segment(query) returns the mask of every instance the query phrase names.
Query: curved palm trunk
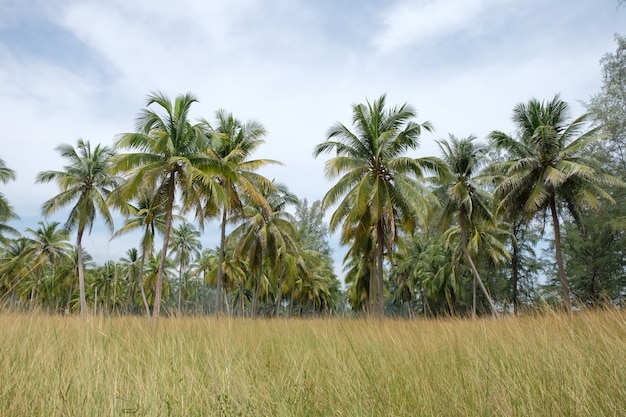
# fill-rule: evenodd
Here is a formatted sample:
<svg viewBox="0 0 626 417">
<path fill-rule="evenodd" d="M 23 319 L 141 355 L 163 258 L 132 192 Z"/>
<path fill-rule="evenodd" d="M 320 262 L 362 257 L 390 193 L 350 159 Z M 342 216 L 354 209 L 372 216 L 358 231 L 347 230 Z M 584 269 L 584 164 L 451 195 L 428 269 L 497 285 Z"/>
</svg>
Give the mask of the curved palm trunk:
<svg viewBox="0 0 626 417">
<path fill-rule="evenodd" d="M 84 227 L 79 227 L 77 235 L 77 257 L 79 285 L 80 311 L 80 316 L 83 318 L 87 315 L 87 310 L 85 284 L 84 272 L 82 250 L 82 238 L 84 231 Z"/>
<path fill-rule="evenodd" d="M 220 244 L 218 256 L 217 277 L 217 286 L 216 309 L 216 316 L 218 317 L 222 314 L 223 285 L 223 266 L 225 247 L 225 234 L 227 214 L 226 208 L 224 208 L 222 215 L 222 220 L 220 232 Z"/>
<path fill-rule="evenodd" d="M 163 280 L 164 276 L 168 245 L 170 232 L 171 232 L 172 219 L 173 205 L 175 197 L 175 187 L 174 182 L 175 176 L 175 172 L 170 172 L 170 180 L 168 192 L 168 196 L 166 210 L 165 228 L 164 231 L 162 251 L 157 276 L 157 280 L 155 292 L 155 296 L 153 310 L 153 318 L 158 320 L 160 313 L 160 308 L 161 304 Z"/>
<path fill-rule="evenodd" d="M 466 248 L 463 248 L 464 254 L 465 252 L 466 257 L 475 279 L 477 282 L 488 301 L 493 314 L 495 318 L 499 318 L 499 314 L 493 301 L 485 287 L 477 269 L 474 264 L 470 255 Z"/>
<path fill-rule="evenodd" d="M 550 206 L 553 224 L 554 232 L 556 258 L 558 274 L 561 283 L 563 300 L 566 310 L 569 314 L 572 310 L 572 306 L 570 298 L 570 290 L 566 278 L 562 254 L 561 239 L 560 229 L 554 196 L 552 196 L 550 200 Z"/>
<path fill-rule="evenodd" d="M 475 284 L 478 283 L 488 302 L 495 318 L 499 318 L 499 314 L 493 301 L 487 290 L 473 261 L 472 258 L 467 250 L 468 239 L 467 238 L 467 226 L 466 221 L 463 210 L 461 210 L 460 222 L 461 232 L 461 249 L 466 258 L 474 277 Z M 473 307 L 473 317 L 476 317 L 475 304 Z"/>
</svg>

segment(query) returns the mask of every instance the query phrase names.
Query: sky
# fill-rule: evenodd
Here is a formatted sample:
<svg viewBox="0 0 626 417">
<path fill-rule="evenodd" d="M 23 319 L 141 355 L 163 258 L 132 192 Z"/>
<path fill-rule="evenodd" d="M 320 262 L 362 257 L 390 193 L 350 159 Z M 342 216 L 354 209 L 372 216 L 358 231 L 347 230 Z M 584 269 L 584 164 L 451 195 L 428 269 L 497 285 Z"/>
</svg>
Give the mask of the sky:
<svg viewBox="0 0 626 417">
<path fill-rule="evenodd" d="M 602 87 L 600 57 L 616 49 L 614 34 L 626 34 L 626 7 L 613 0 L 230 0 L 0 0 L 0 118 L 2 125 L 0 157 L 17 175 L 16 181 L 0 185 L 0 189 L 21 219 L 9 224 L 21 231 L 39 226 L 42 203 L 60 192 L 54 184 L 34 184 L 37 172 L 62 169 L 64 162 L 54 149 L 61 144 L 75 144 L 79 137 L 93 144 L 112 145 L 119 134 L 134 131 L 136 119 L 150 92 L 159 91 L 172 98 L 190 91 L 200 99 L 192 108 L 191 118 L 214 119 L 215 110 L 224 109 L 242 121 L 257 120 L 269 131 L 255 157 L 280 160 L 285 166 L 268 168 L 261 173 L 286 185 L 300 198 L 311 202 L 321 199 L 334 182 L 324 176 L 324 164 L 329 155 L 312 156 L 314 146 L 324 141 L 329 128 L 338 121 L 350 126 L 352 106 L 387 94 L 388 106 L 410 103 L 417 111 L 417 122 L 431 121 L 436 132 L 423 134 L 415 156 L 440 156 L 436 140 L 473 135 L 483 140 L 492 129 L 512 133 L 512 107 L 529 99 L 550 100 L 557 93 L 571 105 L 574 117 L 585 111 L 581 104 Z M 83 244 L 97 262 L 119 259 L 131 247 L 139 245 L 136 235 L 110 241 L 110 233 L 97 224 Z M 202 239 L 205 247 L 214 247 L 218 240 L 218 223 L 208 224 Z M 64 223 L 67 213 L 60 212 L 46 220 Z M 332 236 L 338 263 L 344 255 Z"/>
</svg>

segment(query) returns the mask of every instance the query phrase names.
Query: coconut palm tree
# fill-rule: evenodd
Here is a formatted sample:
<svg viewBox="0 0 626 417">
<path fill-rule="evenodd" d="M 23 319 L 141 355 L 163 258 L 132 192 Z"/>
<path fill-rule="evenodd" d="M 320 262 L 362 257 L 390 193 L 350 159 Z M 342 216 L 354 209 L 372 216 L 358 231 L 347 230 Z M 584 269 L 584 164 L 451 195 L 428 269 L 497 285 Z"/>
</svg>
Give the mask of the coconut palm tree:
<svg viewBox="0 0 626 417">
<path fill-rule="evenodd" d="M 144 272 L 145 276 L 143 285 L 149 305 L 151 305 L 153 310 L 156 296 L 156 290 L 159 273 L 161 266 L 161 252 L 158 252 L 146 259 L 145 268 Z M 167 302 L 171 293 L 170 277 L 174 275 L 172 271 L 173 265 L 170 259 L 166 259 L 162 283 L 162 300 Z"/>
<path fill-rule="evenodd" d="M 314 312 L 332 311 L 337 309 L 339 305 L 339 283 L 331 267 L 331 263 L 326 259 L 326 255 L 313 249 L 304 249 L 299 252 L 294 266 L 297 272 L 297 279 L 293 284 L 291 288 L 291 301 L 290 310 L 292 310 L 296 301 L 298 301 L 300 306 L 300 314 L 303 314 L 305 309 Z"/>
<path fill-rule="evenodd" d="M 60 223 L 56 222 L 49 223 L 40 221 L 38 230 L 27 228 L 25 232 L 33 236 L 28 239 L 29 243 L 29 248 L 28 250 L 31 270 L 34 272 L 35 278 L 31 291 L 31 302 L 35 301 L 39 284 L 48 270 L 49 275 L 54 275 L 54 270 L 55 266 L 61 264 L 64 260 L 68 260 L 73 246 L 68 241 L 68 234 L 67 230 L 60 228 Z"/>
<path fill-rule="evenodd" d="M 151 315 L 143 285 L 146 260 L 152 256 L 154 251 L 154 240 L 157 232 L 163 233 L 165 226 L 165 210 L 164 206 L 165 195 L 152 190 L 144 190 L 144 192 L 135 205 L 125 202 L 116 202 L 125 218 L 124 225 L 113 234 L 111 239 L 115 238 L 135 230 L 143 229 L 143 233 L 140 244 L 141 252 L 139 274 L 139 285 L 143 303 L 147 316 Z M 111 195 L 117 197 L 116 192 Z"/>
<path fill-rule="evenodd" d="M 63 257 L 61 261 L 54 266 L 54 275 L 49 275 L 43 280 L 40 293 L 44 293 L 43 295 L 48 304 L 56 309 L 61 309 L 68 313 L 80 307 L 80 297 L 77 291 L 78 275 L 78 256 L 77 249 L 73 244 L 67 257 Z M 85 273 L 86 296 L 88 300 L 93 299 L 89 291 L 90 287 L 88 278 L 90 272 L 96 267 L 90 254 L 83 249 L 81 256 Z"/>
<path fill-rule="evenodd" d="M 18 304 L 18 287 L 21 283 L 29 280 L 29 277 L 32 273 L 31 263 L 32 253 L 29 239 L 23 236 L 16 239 L 8 239 L 2 243 L 2 256 L 0 260 L 0 295 L 0 299 L 4 298 L 6 295 L 10 295 L 10 306 L 13 307 Z"/>
<path fill-rule="evenodd" d="M 97 267 L 93 272 L 93 280 L 91 284 L 94 291 L 94 314 L 97 313 L 97 307 L 101 305 L 102 313 L 107 314 L 119 314 L 128 301 L 126 297 L 127 295 L 127 289 L 124 287 L 128 284 L 124 277 L 122 266 L 112 261 L 107 261 L 104 265 Z"/>
<path fill-rule="evenodd" d="M 399 228 L 403 228 L 411 235 L 419 223 L 424 224 L 430 206 L 436 204 L 423 181 L 427 169 L 439 173 L 440 166 L 435 158 L 412 158 L 406 154 L 418 147 L 418 139 L 422 131 L 433 131 L 430 123 L 419 124 L 413 121 L 417 114 L 410 105 L 405 104 L 387 109 L 385 94 L 372 103 L 354 105 L 352 109 L 354 132 L 340 122 L 329 129 L 326 141 L 314 147 L 314 156 L 335 151 L 336 156 L 326 162 L 325 172 L 327 177 L 332 179 L 342 175 L 337 182 L 325 195 L 322 203 L 324 210 L 338 204 L 330 220 L 331 233 L 341 226 L 344 237 L 348 239 L 361 219 L 367 218 L 369 223 L 359 229 L 364 230 L 363 238 L 372 240 L 371 273 L 369 296 L 369 312 L 379 316 L 384 315 L 383 278 L 383 263 L 385 256 L 390 256 Z"/>
<path fill-rule="evenodd" d="M 531 218 L 538 214 L 545 214 L 549 209 L 554 232 L 555 254 L 559 279 L 562 287 L 562 300 L 567 311 L 571 311 L 572 305 L 563 260 L 559 216 L 561 208 L 565 208 L 576 222 L 581 225 L 581 210 L 585 207 L 598 210 L 600 198 L 613 203 L 613 198 L 603 187 L 624 186 L 621 181 L 605 172 L 599 163 L 591 157 L 587 147 L 600 138 L 599 133 L 603 126 L 587 129 L 590 113 L 585 114 L 569 122 L 569 105 L 557 94 L 551 101 L 541 102 L 535 99 L 517 105 L 513 111 L 513 120 L 518 130 L 518 139 L 514 138 L 500 131 L 493 131 L 489 137 L 498 147 L 508 152 L 509 160 L 494 167 L 495 172 L 504 172 L 502 181 L 498 185 L 494 193 L 499 200 L 499 208 L 509 213 L 520 212 Z"/>
<path fill-rule="evenodd" d="M 145 292 L 143 289 L 143 283 L 141 265 L 142 257 L 139 255 L 139 251 L 134 247 L 126 250 L 126 256 L 120 259 L 119 264 L 123 278 L 127 283 L 127 311 L 134 313 L 137 307 L 136 298 L 136 293 L 137 287 L 140 287 L 142 298 L 145 304 L 144 307 L 147 306 L 147 301 L 145 298 Z"/>
<path fill-rule="evenodd" d="M 251 277 L 254 281 L 252 316 L 256 318 L 261 289 L 268 286 L 268 279 L 263 280 L 264 272 L 274 270 L 279 261 L 281 253 L 295 253 L 297 249 L 297 230 L 293 216 L 286 209 L 288 205 L 295 205 L 298 201 L 296 196 L 289 192 L 285 185 L 273 183 L 260 190 L 267 203 L 260 206 L 251 201 L 243 207 L 242 216 L 243 222 L 233 230 L 229 236 L 235 246 L 233 255 L 237 258 L 245 258 Z M 270 206 L 270 212 L 266 211 L 265 205 Z"/>
<path fill-rule="evenodd" d="M 127 179 L 116 191 L 115 201 L 129 201 L 141 195 L 145 190 L 155 188 L 165 196 L 165 223 L 159 269 L 156 284 L 153 317 L 158 318 L 160 313 L 163 279 L 176 198 L 182 196 L 182 211 L 198 207 L 206 198 L 206 191 L 219 202 L 226 201 L 226 194 L 216 178 L 220 175 L 226 175 L 224 165 L 218 159 L 210 157 L 205 151 L 208 147 L 206 132 L 201 123 L 193 124 L 188 117 L 191 107 L 198 99 L 191 93 L 180 95 L 172 102 L 161 92 L 149 94 L 146 108 L 141 111 L 137 121 L 137 132 L 122 134 L 116 142 L 115 148 L 132 150 L 136 152 L 117 155 L 113 171 L 127 173 Z M 154 104 L 158 109 L 149 108 Z"/>
<path fill-rule="evenodd" d="M 191 224 L 185 221 L 178 227 L 173 229 L 170 243 L 171 249 L 175 256 L 174 261 L 178 263 L 179 268 L 178 297 L 178 312 L 181 313 L 182 309 L 182 291 L 184 286 L 183 281 L 183 275 L 186 274 L 192 260 L 200 255 L 202 247 L 200 240 L 200 232 Z"/>
<path fill-rule="evenodd" d="M 229 215 L 240 215 L 242 210 L 242 195 L 246 195 L 246 198 L 258 205 L 265 205 L 265 210 L 270 210 L 263 197 L 258 190 L 269 185 L 271 181 L 254 171 L 271 164 L 282 165 L 280 162 L 267 159 L 248 159 L 264 142 L 263 138 L 266 134 L 266 130 L 259 122 L 251 121 L 243 123 L 234 117 L 232 113 L 228 113 L 222 109 L 215 112 L 215 121 L 213 125 L 205 120 L 205 124 L 209 133 L 210 145 L 206 152 L 212 157 L 221 160 L 228 168 L 229 175 L 221 175 L 217 177 L 227 196 L 221 208 L 221 216 L 220 239 L 217 268 L 217 283 L 216 314 L 220 315 L 222 311 L 223 289 L 224 284 L 223 273 L 223 268 L 226 234 L 226 226 L 229 220 Z"/>
<path fill-rule="evenodd" d="M 62 192 L 43 203 L 43 213 L 47 216 L 67 206 L 72 205 L 69 215 L 64 227 L 69 231 L 77 230 L 76 244 L 78 253 L 78 266 L 80 301 L 80 316 L 85 317 L 87 310 L 85 288 L 84 269 L 82 257 L 82 241 L 85 230 L 90 233 L 97 213 L 100 213 L 105 225 L 112 231 L 113 227 L 113 219 L 107 201 L 109 193 L 118 185 L 118 179 L 110 173 L 109 168 L 111 159 L 114 153 L 112 149 L 106 146 L 97 145 L 92 151 L 90 143 L 79 139 L 75 148 L 67 144 L 60 145 L 55 149 L 70 163 L 65 166 L 63 171 L 46 171 L 38 173 L 36 177 L 36 182 L 41 183 L 57 182 Z"/>
<path fill-rule="evenodd" d="M 247 274 L 247 263 L 242 259 L 233 257 L 234 243 L 232 238 L 226 248 L 223 265 L 224 294 L 223 294 L 226 307 L 226 314 L 229 315 L 231 311 L 235 312 L 235 305 L 239 303 L 240 317 L 245 310 L 245 298 L 247 298 L 247 293 L 245 289 Z M 196 271 L 204 276 L 204 283 L 212 285 L 217 285 L 217 276 L 219 253 L 219 246 L 214 249 L 205 249 L 199 258 Z M 228 295 L 229 291 L 233 296 L 230 304 L 228 301 Z M 228 306 L 232 306 L 231 310 Z"/>
<path fill-rule="evenodd" d="M 487 161 L 486 157 L 487 149 L 484 145 L 475 143 L 476 137 L 458 138 L 451 134 L 447 141 L 437 141 L 442 153 L 442 159 L 446 164 L 451 177 L 441 178 L 435 181 L 440 186 L 435 192 L 443 203 L 440 224 L 443 230 L 449 230 L 448 234 L 456 229 L 459 237 L 459 248 L 474 277 L 472 315 L 476 316 L 476 283 L 480 286 L 495 316 L 499 315 L 490 295 L 485 286 L 468 248 L 470 242 L 477 242 L 470 237 L 477 238 L 483 236 L 486 230 L 478 231 L 477 226 L 481 224 L 490 228 L 489 223 L 495 224 L 496 219 L 491 210 L 492 202 L 492 196 L 480 187 L 476 179 L 480 169 L 486 165 Z M 449 229 L 452 220 L 457 221 L 458 228 Z M 503 250 L 497 255 L 506 256 L 507 252 Z M 478 255 L 478 247 L 473 252 Z"/>
</svg>

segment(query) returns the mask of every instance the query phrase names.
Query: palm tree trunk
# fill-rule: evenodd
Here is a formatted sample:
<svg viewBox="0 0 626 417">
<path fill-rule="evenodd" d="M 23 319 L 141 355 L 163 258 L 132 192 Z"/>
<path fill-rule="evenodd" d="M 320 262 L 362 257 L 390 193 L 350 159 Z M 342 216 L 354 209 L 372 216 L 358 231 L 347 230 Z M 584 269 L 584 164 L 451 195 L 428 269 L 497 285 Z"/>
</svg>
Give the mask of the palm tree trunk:
<svg viewBox="0 0 626 417">
<path fill-rule="evenodd" d="M 472 317 L 476 319 L 476 315 L 477 295 L 477 282 L 476 277 L 477 276 L 473 275 L 472 287 L 472 298 L 473 296 L 472 305 Z"/>
<path fill-rule="evenodd" d="M 217 286 L 216 309 L 216 316 L 218 317 L 222 314 L 223 282 L 223 266 L 225 246 L 225 234 L 227 214 L 226 208 L 224 208 L 222 214 L 222 221 L 220 231 L 220 244 L 218 256 L 217 277 Z"/>
<path fill-rule="evenodd" d="M 570 298 L 570 290 L 566 278 L 562 254 L 561 239 L 560 229 L 554 196 L 552 196 L 550 200 L 550 206 L 553 224 L 554 232 L 556 258 L 558 274 L 561 283 L 563 300 L 565 308 L 569 314 L 572 310 L 572 306 Z"/>
<path fill-rule="evenodd" d="M 278 318 L 280 314 L 280 308 L 281 306 L 283 293 L 282 292 L 282 284 L 284 269 L 284 267 L 281 267 L 281 271 L 278 278 L 278 285 L 276 301 L 276 306 L 275 317 Z"/>
<path fill-rule="evenodd" d="M 487 299 L 491 309 L 495 318 L 499 318 L 499 314 L 493 301 L 485 287 L 476 267 L 475 266 L 470 255 L 468 251 L 464 248 L 463 250 L 465 254 L 471 270 L 474 275 L 475 279 L 479 285 L 482 291 Z"/>
<path fill-rule="evenodd" d="M 452 317 L 456 317 L 455 305 L 456 303 L 456 295 L 454 289 L 455 288 L 451 288 L 449 294 L 446 294 L 446 300 L 448 304 L 449 312 L 450 316 Z"/>
<path fill-rule="evenodd" d="M 83 319 L 86 316 L 87 312 L 86 296 L 85 283 L 83 262 L 82 249 L 82 238 L 84 230 L 84 227 L 79 227 L 77 235 L 77 257 L 79 284 L 80 311 L 80 315 Z"/>
<path fill-rule="evenodd" d="M 384 317 L 384 273 L 383 267 L 384 257 L 384 237 L 382 234 L 382 226 L 381 228 L 381 233 L 379 237 L 378 262 L 377 269 L 378 269 L 377 274 L 377 315 L 380 319 Z"/>
<path fill-rule="evenodd" d="M 163 280 L 167 255 L 167 251 L 169 240 L 169 236 L 171 231 L 172 219 L 173 205 L 175 197 L 175 186 L 174 182 L 175 178 L 175 173 L 173 170 L 170 174 L 168 189 L 168 197 L 166 205 L 166 215 L 162 251 L 158 271 L 153 310 L 153 318 L 158 320 L 160 313 L 160 308 L 161 304 Z"/>
<path fill-rule="evenodd" d="M 252 318 L 256 318 L 258 313 L 258 308 L 260 296 L 261 286 L 261 274 L 259 274 L 259 275 L 255 281 L 254 286 L 254 291 L 252 307 Z"/>
<path fill-rule="evenodd" d="M 140 275 L 139 280 L 141 294 L 147 316 L 150 317 L 151 315 L 150 308 L 147 299 L 144 287 L 144 279 L 145 257 L 145 248 L 142 252 L 140 271 Z"/>
<path fill-rule="evenodd" d="M 460 211 L 461 244 L 461 249 L 466 258 L 474 277 L 475 283 L 478 283 L 488 302 L 492 311 L 493 315 L 497 318 L 499 318 L 499 314 L 493 301 L 485 287 L 477 269 L 467 249 L 468 240 L 467 235 L 467 226 L 464 209 Z M 476 311 L 475 310 L 475 306 L 473 306 L 473 317 L 475 318 Z"/>
<path fill-rule="evenodd" d="M 39 281 L 39 277 L 37 276 L 35 279 L 35 281 L 31 290 L 30 298 L 30 302 L 31 306 L 31 308 L 35 301 L 38 288 Z"/>
<path fill-rule="evenodd" d="M 368 292 L 368 297 L 366 305 L 366 309 L 367 315 L 372 316 L 375 314 L 375 304 L 376 294 L 375 275 L 376 266 L 374 261 L 369 275 Z"/>
<path fill-rule="evenodd" d="M 513 246 L 513 252 L 511 256 L 512 282 L 512 292 L 513 312 L 516 317 L 519 313 L 518 298 L 519 264 L 519 250 L 517 245 L 514 241 Z"/>
<path fill-rule="evenodd" d="M 178 300 L 178 315 L 180 316 L 182 312 L 181 310 L 182 304 L 182 292 L 183 278 L 182 280 L 183 272 L 183 263 L 181 259 L 181 262 L 179 266 L 179 271 Z"/>
<path fill-rule="evenodd" d="M 244 305 L 245 299 L 245 281 L 242 280 L 242 283 L 240 291 L 239 300 L 240 313 L 240 317 L 243 318 L 245 314 L 245 303 Z"/>
</svg>

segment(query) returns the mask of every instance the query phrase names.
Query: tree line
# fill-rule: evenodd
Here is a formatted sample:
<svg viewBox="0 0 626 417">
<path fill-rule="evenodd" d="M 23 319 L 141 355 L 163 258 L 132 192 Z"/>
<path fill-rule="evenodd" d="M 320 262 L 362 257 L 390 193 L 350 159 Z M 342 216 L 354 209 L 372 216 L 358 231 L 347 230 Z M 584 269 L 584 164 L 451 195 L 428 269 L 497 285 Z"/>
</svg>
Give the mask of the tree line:
<svg viewBox="0 0 626 417">
<path fill-rule="evenodd" d="M 111 147 L 78 140 L 75 146 L 63 144 L 55 148 L 66 162 L 62 169 L 39 172 L 35 182 L 57 184 L 60 191 L 41 205 L 45 217 L 63 209 L 70 210 L 65 224 L 42 220 L 37 229 L 15 230 L 8 223 L 17 216 L 4 196 L 0 194 L 0 298 L 9 308 L 31 308 L 80 313 L 143 314 L 158 318 L 160 314 L 207 314 L 247 316 L 272 316 L 354 314 L 415 316 L 505 314 L 551 306 L 570 310 L 604 304 L 621 306 L 626 289 L 625 230 L 626 218 L 623 203 L 626 175 L 624 148 L 626 141 L 626 39 L 616 35 L 617 51 L 602 57 L 603 89 L 585 104 L 588 112 L 572 119 L 569 105 L 557 95 L 548 100 L 531 99 L 513 107 L 514 134 L 493 130 L 483 143 L 472 135 L 437 140 L 441 155 L 414 158 L 422 132 L 434 131 L 430 122 L 418 122 L 416 110 L 408 103 L 389 107 L 385 96 L 352 106 L 352 125 L 337 122 L 312 152 L 315 159 L 326 154 L 325 175 L 334 182 L 321 201 L 309 202 L 296 196 L 282 183 L 264 177 L 258 170 L 281 161 L 252 158 L 267 133 L 259 121 L 243 122 L 224 110 L 217 110 L 214 121 L 189 119 L 190 110 L 197 99 L 191 92 L 171 99 L 159 92 L 151 93 L 139 114 L 135 131 L 119 135 Z M 121 259 L 97 266 L 82 246 L 84 234 L 89 234 L 97 216 L 109 227 L 113 238 L 131 231 L 141 231 L 141 241 Z M 335 274 L 328 236 L 337 232 L 347 252 L 343 261 L 346 287 L 345 291 Z M 219 222 L 220 238 L 216 248 L 202 248 L 200 237 L 207 222 Z M 15 172 L 0 160 L 0 182 L 15 180 Z M 120 212 L 125 222 L 116 230 L 113 223 L 113 211 Z"/>
</svg>

